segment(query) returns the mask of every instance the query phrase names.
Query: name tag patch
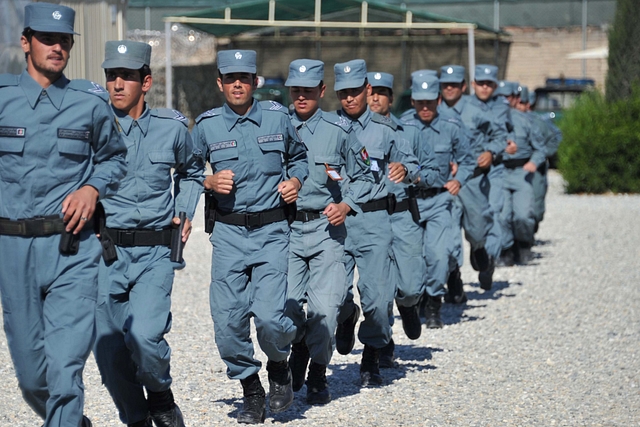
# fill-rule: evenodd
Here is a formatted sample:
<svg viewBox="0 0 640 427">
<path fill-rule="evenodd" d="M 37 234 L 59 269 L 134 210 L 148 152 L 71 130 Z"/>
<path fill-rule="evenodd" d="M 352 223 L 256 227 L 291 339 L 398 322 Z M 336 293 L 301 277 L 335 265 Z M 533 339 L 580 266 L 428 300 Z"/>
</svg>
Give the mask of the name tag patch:
<svg viewBox="0 0 640 427">
<path fill-rule="evenodd" d="M 91 132 L 88 130 L 63 129 L 61 129 L 60 127 L 57 132 L 58 138 L 72 139 L 77 140 L 88 141 L 90 138 Z"/>
<path fill-rule="evenodd" d="M 16 127 L 14 127 L 0 126 L 0 137 L 15 137 L 24 138 L 26 133 L 26 128 Z"/>
<path fill-rule="evenodd" d="M 209 144 L 209 147 L 210 151 L 214 151 L 224 149 L 230 148 L 237 147 L 237 141 L 235 140 L 232 140 L 228 141 L 224 141 L 216 143 Z"/>
<path fill-rule="evenodd" d="M 261 136 L 256 139 L 259 144 L 271 142 L 275 142 L 284 141 L 284 135 L 282 134 L 272 134 L 274 135 L 269 135 Z"/>
</svg>

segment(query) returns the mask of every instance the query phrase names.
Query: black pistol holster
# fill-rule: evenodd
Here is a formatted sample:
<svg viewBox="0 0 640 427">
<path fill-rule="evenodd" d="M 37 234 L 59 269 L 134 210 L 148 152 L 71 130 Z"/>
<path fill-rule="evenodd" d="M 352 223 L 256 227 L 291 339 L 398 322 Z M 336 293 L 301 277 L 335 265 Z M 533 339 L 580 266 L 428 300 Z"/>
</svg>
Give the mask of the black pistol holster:
<svg viewBox="0 0 640 427">
<path fill-rule="evenodd" d="M 184 244 L 182 241 L 182 235 L 187 217 L 185 212 L 180 212 L 178 216 L 180 221 L 179 227 L 171 230 L 171 246 L 170 259 L 172 262 L 181 263 L 183 260 L 183 254 Z"/>
<path fill-rule="evenodd" d="M 204 211 L 204 229 L 206 233 L 211 234 L 215 225 L 216 215 L 217 200 L 216 200 L 212 191 L 205 191 L 204 194 L 205 198 Z"/>
<path fill-rule="evenodd" d="M 411 214 L 413 221 L 419 224 L 420 222 L 420 214 L 418 205 L 417 200 L 415 188 L 414 186 L 409 186 L 407 190 L 408 192 L 408 200 L 409 210 Z"/>
<path fill-rule="evenodd" d="M 80 233 L 76 234 L 73 234 L 73 231 L 69 232 L 63 229 L 61 233 L 59 246 L 59 250 L 60 254 L 65 255 L 75 255 L 78 253 L 80 240 Z"/>
<path fill-rule="evenodd" d="M 108 265 L 118 259 L 115 245 L 111 237 L 106 229 L 106 215 L 103 207 L 101 203 L 98 203 L 94 215 L 94 231 L 101 237 L 99 238 L 102 248 L 102 254 L 104 262 Z"/>
<path fill-rule="evenodd" d="M 295 201 L 294 202 L 287 204 L 283 207 L 288 224 L 290 225 L 296 220 L 297 210 L 297 205 Z"/>
</svg>

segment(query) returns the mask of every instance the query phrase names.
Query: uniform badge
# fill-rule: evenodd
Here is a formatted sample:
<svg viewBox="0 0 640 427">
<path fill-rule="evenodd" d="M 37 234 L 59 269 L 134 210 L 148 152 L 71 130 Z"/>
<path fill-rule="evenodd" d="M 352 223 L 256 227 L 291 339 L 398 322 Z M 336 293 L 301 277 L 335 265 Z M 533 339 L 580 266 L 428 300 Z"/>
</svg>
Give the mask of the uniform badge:
<svg viewBox="0 0 640 427">
<path fill-rule="evenodd" d="M 427 89 L 428 87 L 428 83 L 424 82 L 423 82 L 421 86 L 423 90 L 424 89 Z"/>
<path fill-rule="evenodd" d="M 484 70 L 485 74 L 490 74 L 491 72 L 489 68 L 485 68 Z"/>
<path fill-rule="evenodd" d="M 299 70 L 302 74 L 303 73 L 306 71 L 306 67 L 303 65 L 302 64 L 299 68 Z"/>
<path fill-rule="evenodd" d="M 93 86 L 93 89 L 89 89 L 88 91 L 90 92 L 97 93 L 105 93 L 106 91 L 102 86 L 94 82 L 91 82 Z"/>
<path fill-rule="evenodd" d="M 236 52 L 235 54 L 235 58 L 238 60 L 240 60 L 242 58 L 242 54 L 240 52 Z"/>
<path fill-rule="evenodd" d="M 177 110 L 171 110 L 177 115 L 173 118 L 176 120 L 183 121 L 183 122 L 187 120 L 188 119 Z"/>
<path fill-rule="evenodd" d="M 62 17 L 61 13 L 58 11 L 54 11 L 52 15 L 52 17 L 56 20 L 60 20 Z"/>
<path fill-rule="evenodd" d="M 16 127 L 0 126 L 0 136 L 3 137 L 14 137 L 25 138 L 26 128 L 20 127 Z"/>
<path fill-rule="evenodd" d="M 351 70 L 352 69 L 348 66 L 345 66 L 343 70 L 344 70 L 345 73 L 349 73 Z"/>
<path fill-rule="evenodd" d="M 119 45 L 117 49 L 119 53 L 124 54 L 127 52 L 127 48 L 126 46 L 122 44 L 123 45 Z"/>
<path fill-rule="evenodd" d="M 446 74 L 451 74 L 453 73 L 453 69 L 454 68 L 450 67 L 448 68 L 447 68 L 446 72 L 448 73 Z"/>
<path fill-rule="evenodd" d="M 279 103 L 275 101 L 271 100 L 270 99 L 271 107 L 268 109 L 273 110 L 279 110 L 283 108 L 283 106 Z"/>
<path fill-rule="evenodd" d="M 325 165 L 325 171 L 329 178 L 333 180 L 334 181 L 339 181 L 343 180 L 343 179 L 337 171 L 329 166 L 326 162 Z"/>
<path fill-rule="evenodd" d="M 371 166 L 371 162 L 367 151 L 365 147 L 363 147 L 360 151 L 360 155 L 362 159 L 367 166 Z"/>
<path fill-rule="evenodd" d="M 376 73 L 374 76 L 374 79 L 379 80 L 383 77 L 381 75 L 380 73 Z"/>
</svg>

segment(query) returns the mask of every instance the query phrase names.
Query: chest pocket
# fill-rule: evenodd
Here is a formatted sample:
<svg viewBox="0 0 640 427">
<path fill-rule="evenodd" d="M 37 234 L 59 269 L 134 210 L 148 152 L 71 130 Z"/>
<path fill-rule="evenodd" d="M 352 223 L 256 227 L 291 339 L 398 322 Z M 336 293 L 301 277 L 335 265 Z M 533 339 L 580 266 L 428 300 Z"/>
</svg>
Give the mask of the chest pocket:
<svg viewBox="0 0 640 427">
<path fill-rule="evenodd" d="M 148 153 L 149 160 L 151 165 L 145 168 L 145 179 L 149 186 L 154 189 L 161 190 L 169 189 L 171 185 L 171 168 L 176 164 L 174 152 L 169 150 L 164 150 L 160 151 L 152 151 Z"/>
<path fill-rule="evenodd" d="M 450 145 L 441 143 L 434 144 L 434 152 L 440 173 L 446 179 L 449 175 L 451 169 L 450 164 L 453 158 L 452 153 L 452 149 Z"/>
<path fill-rule="evenodd" d="M 210 144 L 209 149 L 210 149 L 209 160 L 214 173 L 227 169 L 232 170 L 237 168 L 233 167 L 236 165 L 239 157 L 238 147 L 235 143 L 224 148 L 216 148 L 217 144 Z"/>
<path fill-rule="evenodd" d="M 283 170 L 285 149 L 284 141 L 275 141 L 273 142 L 263 142 L 258 144 L 263 154 L 263 161 L 259 162 L 263 172 L 267 175 L 279 175 L 283 174 Z"/>
<path fill-rule="evenodd" d="M 50 166 L 56 170 L 55 176 L 61 182 L 65 182 L 74 181 L 80 178 L 90 166 L 89 161 L 89 157 L 91 153 L 91 147 L 89 141 L 89 132 L 80 130 L 62 132 L 59 129 L 57 142 L 57 146 L 59 157 L 49 162 Z M 65 137 L 68 133 L 70 137 Z"/>
<path fill-rule="evenodd" d="M 345 176 L 342 172 L 342 160 L 341 156 L 331 155 L 326 155 L 324 156 L 314 156 L 314 162 L 315 166 L 310 173 L 315 181 L 319 183 L 325 183 L 329 185 L 333 184 L 338 185 L 338 182 L 331 180 L 325 171 L 326 169 L 325 164 L 335 170 L 344 180 Z"/>
<path fill-rule="evenodd" d="M 19 172 L 22 168 L 24 161 L 24 156 L 25 138 L 9 137 L 0 137 L 0 175 L 5 182 L 19 182 L 21 177 Z"/>
</svg>

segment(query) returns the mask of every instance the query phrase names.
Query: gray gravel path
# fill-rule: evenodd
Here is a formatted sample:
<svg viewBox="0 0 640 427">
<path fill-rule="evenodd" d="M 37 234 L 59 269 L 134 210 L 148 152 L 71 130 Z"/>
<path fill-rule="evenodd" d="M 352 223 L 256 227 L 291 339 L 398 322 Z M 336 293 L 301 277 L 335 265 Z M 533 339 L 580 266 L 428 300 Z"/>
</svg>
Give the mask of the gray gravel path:
<svg viewBox="0 0 640 427">
<path fill-rule="evenodd" d="M 467 264 L 462 269 L 469 301 L 464 307 L 444 305 L 444 329 L 426 331 L 413 343 L 404 336 L 398 316 L 394 329 L 398 362 L 396 369 L 383 370 L 385 385 L 381 388 L 360 390 L 357 384 L 362 345 L 358 343 L 350 356 L 334 355 L 329 382 L 334 401 L 323 407 L 309 407 L 304 401 L 305 387 L 297 394 L 294 406 L 284 413 L 268 417 L 266 423 L 313 426 L 640 426 L 640 233 L 640 196 L 571 196 L 562 194 L 562 178 L 552 171 L 546 220 L 541 225 L 531 265 L 497 269 L 494 288 L 487 293 L 479 289 L 476 276 Z M 177 273 L 173 296 L 173 329 L 168 339 L 173 349 L 174 392 L 189 426 L 236 425 L 235 416 L 242 400 L 239 382 L 228 380 L 215 346 L 209 309 L 208 287 L 211 248 L 198 217 L 196 231 L 186 249 L 187 268 Z M 7 348 L 5 334 L 0 335 L 0 424 L 11 426 L 38 426 L 42 424 L 21 399 Z M 120 426 L 115 409 L 100 380 L 94 360 L 90 359 L 85 370 L 86 412 L 96 426 Z"/>
</svg>

